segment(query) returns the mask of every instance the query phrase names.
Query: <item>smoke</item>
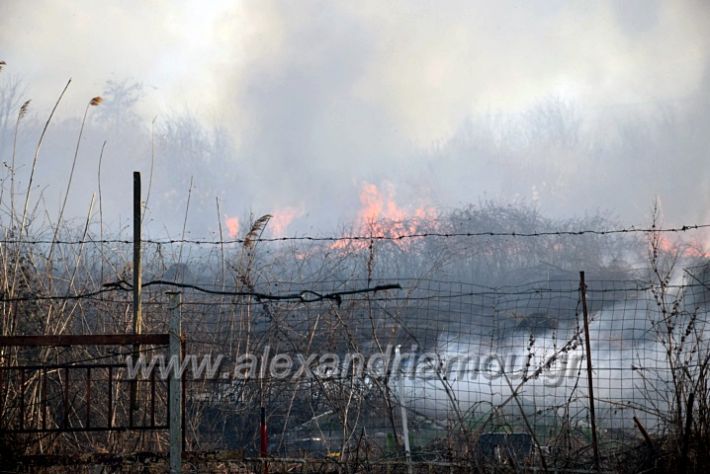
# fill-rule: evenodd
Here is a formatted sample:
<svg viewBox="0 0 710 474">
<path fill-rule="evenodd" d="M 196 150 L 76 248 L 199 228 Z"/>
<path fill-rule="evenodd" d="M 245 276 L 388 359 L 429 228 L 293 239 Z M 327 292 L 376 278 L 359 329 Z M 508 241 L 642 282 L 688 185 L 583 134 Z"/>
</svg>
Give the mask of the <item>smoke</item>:
<svg viewBox="0 0 710 474">
<path fill-rule="evenodd" d="M 489 415 L 492 410 L 500 410 L 501 415 L 519 417 L 521 411 L 538 422 L 559 417 L 567 410 L 576 427 L 588 426 L 588 388 L 584 350 L 580 342 L 563 351 L 564 344 L 577 338 L 575 327 L 559 331 L 539 333 L 530 344 L 531 333 L 517 332 L 493 344 L 488 337 L 459 339 L 445 333 L 431 357 L 434 362 L 430 373 L 435 373 L 440 363 L 444 368 L 439 378 L 407 377 L 402 381 L 400 395 L 405 404 L 432 418 L 445 418 L 453 414 L 454 407 L 475 419 Z M 642 420 L 645 426 L 655 430 L 662 426 L 661 414 L 669 411 L 669 400 L 661 394 L 672 391 L 672 377 L 665 347 L 656 338 L 646 308 L 628 311 L 632 299 L 591 315 L 592 354 L 596 407 L 602 428 L 634 429 L 631 412 Z M 521 406 L 512 403 L 513 389 Z M 465 364 L 451 363 L 455 360 L 466 360 Z"/>
<path fill-rule="evenodd" d="M 124 2 L 109 6 L 92 2 L 4 2 L 0 8 L 0 41 L 7 74 L 22 82 L 38 123 L 43 119 L 67 76 L 75 80 L 45 149 L 39 178 L 49 202 L 61 193 L 78 117 L 87 99 L 105 91 L 108 81 L 142 84 L 134 101 L 113 103 L 123 118 L 112 122 L 98 114 L 88 131 L 78 172 L 85 186 L 71 195 L 72 215 L 81 216 L 96 188 L 96 158 L 101 141 L 107 139 L 106 171 L 113 178 L 104 185 L 106 213 L 116 220 L 130 211 L 123 201 L 133 167 L 148 174 L 153 140 L 156 160 L 151 226 L 174 233 L 181 227 L 190 175 L 196 183 L 188 223 L 197 237 L 217 231 L 214 197 L 221 199 L 222 213 L 246 221 L 249 213 L 287 216 L 279 233 L 331 230 L 356 218 L 363 185 L 393 183 L 400 203 L 448 208 L 483 199 L 531 203 L 554 215 L 578 215 L 603 209 L 632 224 L 647 220 L 653 198 L 661 198 L 669 224 L 710 220 L 702 204 L 710 192 L 706 162 L 710 68 L 709 8 L 701 2 L 508 2 L 387 2 L 253 2 Z M 37 135 L 28 130 L 21 137 L 29 150 Z M 155 137 L 151 140 L 151 122 L 156 115 Z M 3 139 L 2 159 L 9 153 Z"/>
</svg>

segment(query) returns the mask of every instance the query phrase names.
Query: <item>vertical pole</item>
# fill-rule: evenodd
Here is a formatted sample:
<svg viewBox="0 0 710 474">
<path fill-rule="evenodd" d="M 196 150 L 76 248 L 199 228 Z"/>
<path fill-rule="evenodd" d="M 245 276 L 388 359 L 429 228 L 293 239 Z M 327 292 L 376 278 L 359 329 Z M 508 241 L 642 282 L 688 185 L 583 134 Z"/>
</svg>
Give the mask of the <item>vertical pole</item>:
<svg viewBox="0 0 710 474">
<path fill-rule="evenodd" d="M 66 429 L 69 427 L 69 415 L 70 411 L 69 404 L 69 367 L 65 365 L 64 369 L 65 381 L 63 393 L 63 412 L 64 414 L 62 427 Z"/>
<path fill-rule="evenodd" d="M 181 389 L 182 393 L 181 404 L 181 421 L 183 429 L 182 430 L 182 440 L 181 440 L 183 452 L 187 450 L 186 443 L 186 433 L 187 429 L 186 418 L 186 401 L 187 373 L 186 369 L 182 374 L 182 380 Z M 182 355 L 187 354 L 185 337 L 181 337 L 181 345 Z"/>
<path fill-rule="evenodd" d="M 409 437 L 408 422 L 406 406 L 404 404 L 404 399 L 400 400 L 401 406 L 402 430 L 405 453 L 405 456 L 407 464 L 407 469 L 409 474 L 412 474 L 412 461 L 410 445 Z M 400 380 L 400 392 L 402 392 L 402 385 L 404 381 Z"/>
<path fill-rule="evenodd" d="M 86 420 L 85 424 L 86 428 L 90 428 L 91 420 L 91 416 L 90 418 L 91 412 L 91 367 L 86 367 L 86 391 L 85 395 L 86 405 Z"/>
<path fill-rule="evenodd" d="M 260 458 L 266 458 L 268 455 L 268 430 L 266 422 L 266 418 L 265 407 L 262 405 L 260 409 Z M 268 474 L 269 470 L 268 463 L 269 462 L 264 459 L 263 464 L 263 474 Z"/>
<path fill-rule="evenodd" d="M 113 394 L 113 367 L 109 365 L 108 370 L 108 406 L 107 426 L 110 430 L 113 425 L 113 398 L 112 400 Z"/>
<path fill-rule="evenodd" d="M 134 172 L 133 175 L 133 329 L 135 334 L 141 334 L 142 328 L 141 288 L 142 284 L 141 253 L 141 177 L 140 172 Z"/>
<path fill-rule="evenodd" d="M 155 429 L 155 411 L 156 389 L 156 375 L 155 370 L 151 371 L 150 386 L 151 393 L 150 414 L 150 426 Z"/>
<path fill-rule="evenodd" d="M 47 396 L 48 379 L 47 368 L 43 368 L 42 385 L 42 429 L 46 430 L 47 426 L 48 408 L 48 394 Z"/>
<path fill-rule="evenodd" d="M 693 406 L 695 394 L 691 392 L 688 398 L 686 410 L 686 419 L 681 448 L 681 456 L 679 470 L 679 474 L 686 474 L 687 471 L 689 443 L 692 426 L 693 416 Z"/>
<path fill-rule="evenodd" d="M 169 357 L 173 364 L 173 369 L 169 375 L 169 426 L 170 448 L 169 460 L 170 466 L 170 474 L 181 474 L 182 446 L 182 376 L 178 373 L 181 365 L 181 296 L 179 292 L 170 292 L 170 312 L 169 335 Z"/>
<path fill-rule="evenodd" d="M 404 400 L 404 379 L 403 374 L 399 373 L 397 375 L 399 383 L 398 387 L 401 416 L 403 440 L 408 473 L 412 474 L 412 463 L 409 436 L 407 412 Z M 400 361 L 400 347 L 399 345 L 395 348 L 396 354 L 395 359 Z"/>
<path fill-rule="evenodd" d="M 134 171 L 133 174 L 133 334 L 142 334 L 142 304 L 141 300 L 142 282 L 141 255 L 141 179 L 140 172 Z M 130 403 L 129 418 L 132 426 L 132 421 L 133 411 L 138 409 L 137 392 L 137 380 L 132 380 L 130 387 Z M 140 354 L 140 345 L 134 345 L 133 357 L 136 362 Z"/>
<path fill-rule="evenodd" d="M 19 390 L 20 398 L 19 403 L 20 401 L 19 416 L 19 422 L 20 430 L 24 430 L 25 424 L 25 395 L 24 397 L 25 389 L 26 375 L 25 371 L 22 367 L 20 370 L 20 385 Z"/>
<path fill-rule="evenodd" d="M 600 472 L 600 457 L 597 436 L 594 402 L 593 381 L 593 368 L 591 347 L 589 329 L 589 324 L 588 307 L 586 297 L 586 291 L 585 274 L 583 270 L 580 273 L 580 289 L 583 315 L 587 371 L 588 383 L 590 420 L 592 433 L 592 441 L 596 471 Z"/>
</svg>

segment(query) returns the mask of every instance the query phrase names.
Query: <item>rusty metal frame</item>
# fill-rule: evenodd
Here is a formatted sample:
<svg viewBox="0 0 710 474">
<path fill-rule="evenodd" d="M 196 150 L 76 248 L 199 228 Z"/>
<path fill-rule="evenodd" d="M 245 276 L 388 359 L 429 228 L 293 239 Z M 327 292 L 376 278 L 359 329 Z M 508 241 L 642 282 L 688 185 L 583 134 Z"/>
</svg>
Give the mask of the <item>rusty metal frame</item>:
<svg viewBox="0 0 710 474">
<path fill-rule="evenodd" d="M 130 345 L 134 344 L 145 345 L 167 345 L 169 342 L 169 334 L 103 334 L 101 335 L 42 335 L 20 336 L 0 336 L 0 346 L 24 346 L 28 347 L 49 346 L 94 345 Z"/>
<path fill-rule="evenodd" d="M 67 363 L 65 364 L 0 366 L 0 389 L 8 384 L 13 372 L 19 373 L 20 385 L 24 386 L 28 378 L 28 374 L 39 373 L 42 385 L 42 392 L 40 396 L 41 410 L 41 425 L 37 427 L 29 427 L 25 424 L 27 409 L 23 392 L 19 398 L 18 417 L 14 417 L 17 421 L 17 427 L 1 426 L 0 431 L 17 434 L 78 432 L 127 431 L 149 431 L 170 429 L 169 416 L 165 415 L 165 423 L 156 424 L 156 373 L 152 370 L 151 377 L 145 380 L 135 380 L 135 384 L 149 384 L 149 398 L 146 405 L 149 414 L 147 425 L 135 425 L 133 418 L 133 410 L 129 410 L 128 425 L 113 425 L 114 404 L 113 393 L 114 384 L 129 382 L 123 379 L 116 380 L 115 375 L 126 368 L 125 364 L 115 363 L 99 363 L 95 364 L 79 363 Z M 103 334 L 101 335 L 44 335 L 22 336 L 0 336 L 0 346 L 33 347 L 49 346 L 130 345 L 169 345 L 169 334 Z M 101 426 L 91 421 L 92 406 L 91 399 L 92 371 L 106 370 L 108 374 L 106 380 L 108 388 L 106 422 Z M 70 373 L 84 372 L 86 376 L 84 390 L 86 409 L 83 420 L 84 426 L 69 426 L 69 414 L 72 407 L 69 401 Z M 47 391 L 49 371 L 58 371 L 64 375 L 64 385 L 61 389 L 61 419 L 56 427 L 50 427 L 47 422 L 49 405 Z"/>
</svg>

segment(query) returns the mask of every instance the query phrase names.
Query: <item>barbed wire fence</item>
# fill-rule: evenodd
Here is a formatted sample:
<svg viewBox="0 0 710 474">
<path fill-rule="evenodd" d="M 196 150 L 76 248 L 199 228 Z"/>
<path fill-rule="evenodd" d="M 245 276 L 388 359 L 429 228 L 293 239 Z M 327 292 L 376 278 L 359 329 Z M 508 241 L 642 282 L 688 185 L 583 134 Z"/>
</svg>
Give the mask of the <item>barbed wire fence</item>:
<svg viewBox="0 0 710 474">
<path fill-rule="evenodd" d="M 535 232 L 515 231 L 444 232 L 433 231 L 419 232 L 402 232 L 395 235 L 387 235 L 379 233 L 356 235 L 321 236 L 313 235 L 270 237 L 219 239 L 195 239 L 177 238 L 153 239 L 149 238 L 141 239 L 141 243 L 161 245 L 189 244 L 198 245 L 217 245 L 243 244 L 247 242 L 263 243 L 294 242 L 328 242 L 367 241 L 398 241 L 423 238 L 517 237 L 576 236 L 592 235 L 603 236 L 622 234 L 684 233 L 689 231 L 706 229 L 710 228 L 710 224 L 688 224 L 673 227 L 635 226 L 601 229 L 555 230 Z M 66 239 L 39 238 L 35 239 L 25 238 L 20 239 L 6 238 L 0 240 L 0 244 L 59 245 L 110 244 L 133 244 L 134 240 L 124 239 L 100 239 L 88 238 Z M 402 221 L 387 221 L 391 224 L 398 224 Z"/>
<path fill-rule="evenodd" d="M 550 278 L 513 285 L 487 286 L 451 279 L 373 276 L 290 281 L 271 279 L 258 292 L 238 280 L 182 283 L 181 278 L 148 280 L 144 285 L 145 328 L 161 332 L 167 328 L 165 289 L 182 290 L 184 327 L 188 355 L 222 357 L 218 371 L 210 377 L 187 375 L 187 450 L 245 450 L 247 456 L 257 457 L 259 440 L 259 408 L 265 406 L 270 434 L 269 454 L 283 459 L 326 458 L 358 467 L 389 461 L 400 468 L 436 463 L 468 469 L 485 463 L 583 470 L 593 467 L 591 399 L 595 405 L 596 436 L 602 464 L 606 469 L 657 462 L 654 458 L 673 437 L 682 437 L 688 417 L 700 429 L 706 421 L 708 400 L 707 379 L 710 348 L 705 334 L 710 306 L 710 271 L 707 264 L 689 268 L 673 281 L 662 273 L 634 279 L 588 279 L 583 290 L 578 278 Z M 126 331 L 130 326 L 130 285 L 124 278 L 103 283 L 87 277 L 81 284 L 55 285 L 53 293 L 0 295 L 0 303 L 19 306 L 15 312 L 44 310 L 44 304 L 68 305 L 83 315 L 80 325 L 69 323 L 65 328 L 86 333 Z M 265 242 L 297 240 L 322 242 L 491 237 L 517 238 L 635 233 L 674 233 L 710 227 L 697 225 L 674 228 L 633 228 L 596 231 L 526 233 L 411 234 L 394 237 L 302 237 L 258 240 Z M 126 351 L 74 354 L 58 348 L 44 360 L 89 362 L 99 360 L 125 361 Z M 49 245 L 128 244 L 132 241 L 30 240 L 0 242 L 4 245 Z M 157 249 L 165 245 L 244 244 L 244 239 L 229 241 L 145 240 Z M 584 346 L 582 291 L 588 302 L 590 351 Z M 591 351 L 594 396 L 590 397 L 585 359 Z M 275 364 L 279 357 L 293 362 L 292 371 Z M 255 355 L 256 364 L 246 364 L 245 354 Z"/>
<path fill-rule="evenodd" d="M 194 394 L 207 411 L 233 414 L 234 422 L 217 430 L 219 442 L 255 446 L 257 428 L 244 430 L 245 422 L 237 422 L 241 406 L 253 418 L 248 396 L 266 396 L 275 452 L 294 455 L 300 450 L 350 454 L 368 448 L 375 451 L 378 458 L 404 460 L 402 417 L 407 415 L 412 457 L 422 460 L 453 461 L 469 459 L 483 433 L 529 434 L 559 467 L 589 467 L 589 459 L 582 455 L 590 446 L 589 393 L 584 362 L 579 281 L 540 282 L 522 287 L 482 291 L 463 282 L 399 281 L 406 296 L 371 296 L 346 300 L 339 306 L 330 302 L 260 310 L 255 315 L 264 337 L 252 350 L 261 356 L 267 346 L 269 355 L 259 363 L 268 365 L 277 355 L 312 357 L 307 377 L 274 377 L 270 367 L 245 380 L 215 380 L 204 392 Z M 665 430 L 674 410 L 672 370 L 699 372 L 708 353 L 703 337 L 707 320 L 708 294 L 706 286 L 691 283 L 673 288 L 686 300 L 675 309 L 673 331 L 658 327 L 668 315 L 659 308 L 653 290 L 637 281 L 588 282 L 593 374 L 601 452 L 608 466 L 623 445 L 637 447 L 643 431 L 657 434 Z M 345 357 L 361 353 L 366 362 L 379 355 L 393 364 L 353 373 Z M 668 361 L 668 336 L 682 341 Z"/>
</svg>

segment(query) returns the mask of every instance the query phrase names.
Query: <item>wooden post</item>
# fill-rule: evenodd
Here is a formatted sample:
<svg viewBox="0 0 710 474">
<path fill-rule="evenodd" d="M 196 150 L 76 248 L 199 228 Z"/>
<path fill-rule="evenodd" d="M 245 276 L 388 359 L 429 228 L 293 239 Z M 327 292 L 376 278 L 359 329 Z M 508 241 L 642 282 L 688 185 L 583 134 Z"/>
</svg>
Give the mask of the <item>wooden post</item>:
<svg viewBox="0 0 710 474">
<path fill-rule="evenodd" d="M 141 300 L 142 282 L 141 255 L 141 179 L 140 172 L 135 171 L 133 174 L 133 334 L 142 334 L 142 304 Z M 137 387 L 138 383 L 135 379 L 130 386 L 130 404 L 129 417 L 132 427 L 133 411 L 138 410 L 139 406 L 137 398 Z M 136 362 L 140 354 L 140 345 L 136 344 L 133 349 L 133 357 Z"/>
<path fill-rule="evenodd" d="M 142 280 L 141 257 L 141 177 L 140 172 L 134 172 L 133 175 L 133 328 L 134 334 L 141 334 L 142 330 L 142 313 L 141 300 Z"/>
<path fill-rule="evenodd" d="M 181 294 L 177 292 L 169 292 L 170 297 L 169 350 L 169 356 L 173 364 L 173 370 L 169 374 L 169 427 L 170 449 L 169 459 L 170 467 L 170 474 L 181 474 L 181 467 L 183 442 L 182 433 L 182 398 L 183 394 L 182 387 L 182 376 L 178 373 L 182 364 L 181 345 Z"/>
<path fill-rule="evenodd" d="M 585 347 L 587 370 L 590 418 L 595 466 L 596 471 L 600 472 L 600 456 L 597 435 L 594 403 L 593 380 L 593 368 L 591 347 L 589 329 L 589 324 L 588 307 L 586 297 L 585 271 L 580 271 L 580 290 L 583 313 L 583 317 L 585 340 Z"/>
</svg>

